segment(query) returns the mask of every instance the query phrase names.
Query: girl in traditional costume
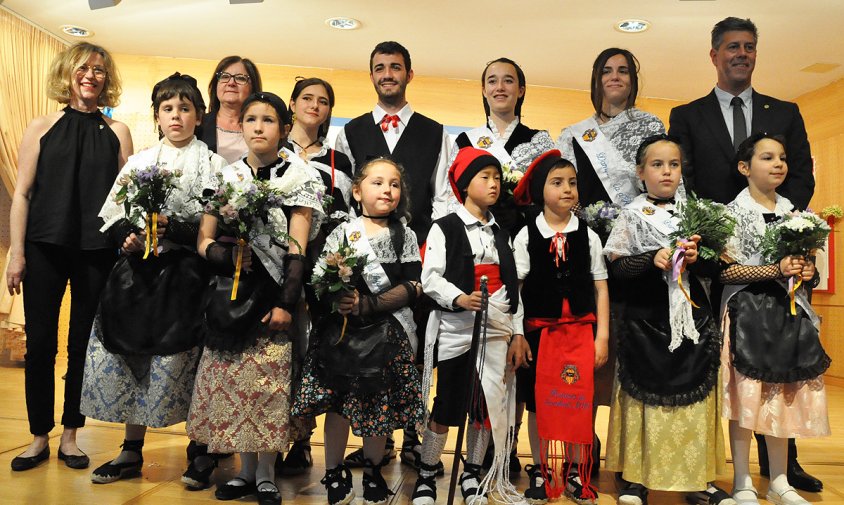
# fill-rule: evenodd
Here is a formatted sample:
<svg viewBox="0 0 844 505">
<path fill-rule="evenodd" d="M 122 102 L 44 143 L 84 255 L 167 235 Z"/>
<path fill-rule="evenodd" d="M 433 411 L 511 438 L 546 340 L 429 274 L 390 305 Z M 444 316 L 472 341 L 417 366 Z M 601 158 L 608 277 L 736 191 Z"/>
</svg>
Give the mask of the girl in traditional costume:
<svg viewBox="0 0 844 505">
<path fill-rule="evenodd" d="M 796 277 L 809 284 L 817 278 L 812 260 L 796 256 L 787 256 L 772 264 L 766 264 L 759 253 L 761 240 L 769 223 L 775 223 L 795 208 L 790 201 L 775 192 L 788 174 L 784 138 L 758 132 L 740 144 L 737 156 L 737 171 L 747 178 L 748 186 L 727 206 L 737 221 L 735 233 L 728 245 L 725 263 L 720 277 L 725 286 L 722 302 L 724 342 L 722 353 L 722 378 L 724 386 L 724 417 L 728 418 L 734 469 L 733 497 L 739 505 L 756 505 L 759 501 L 749 473 L 749 451 L 752 431 L 765 436 L 770 470 L 770 482 L 766 499 L 777 505 L 804 505 L 808 503 L 789 484 L 786 471 L 788 438 L 826 436 L 830 434 L 823 374 L 831 363 L 819 340 L 819 320 L 801 287 L 795 293 L 794 316 L 790 313 L 787 278 Z"/>
<path fill-rule="evenodd" d="M 698 260 L 696 235 L 674 243 L 669 237 L 676 229 L 679 220 L 674 214 L 682 164 L 682 155 L 679 141 L 664 135 L 646 138 L 636 155 L 638 175 L 647 190 L 622 209 L 603 250 L 611 261 L 611 272 L 618 281 L 620 299 L 626 304 L 618 341 L 618 370 L 610 413 L 606 468 L 621 473 L 622 482 L 618 502 L 623 505 L 646 504 L 648 489 L 704 493 L 713 505 L 732 503 L 729 495 L 710 484 L 724 467 L 724 448 L 717 383 L 721 340 L 705 291 L 699 278 L 717 275 L 717 262 Z M 673 276 L 671 254 L 674 246 L 684 249 L 676 263 L 688 268 L 679 277 Z M 694 309 L 686 294 L 700 306 Z"/>
<path fill-rule="evenodd" d="M 294 406 L 294 415 L 313 416 L 325 413 L 325 476 L 322 481 L 326 488 L 328 503 L 334 505 L 350 503 L 355 497 L 350 471 L 343 462 L 350 426 L 354 434 L 363 438 L 363 453 L 366 459 L 363 475 L 363 500 L 368 505 L 385 504 L 392 493 L 380 472 L 386 439 L 394 430 L 422 424 L 423 412 L 420 378 L 413 359 L 415 353 L 410 338 L 416 330 L 411 307 L 421 292 L 421 261 L 415 233 L 400 221 L 407 211 L 407 194 L 400 167 L 389 159 L 377 158 L 362 166 L 352 185 L 352 194 L 359 207 L 360 216 L 335 228 L 329 237 L 315 270 L 316 277 L 323 273 L 329 262 L 336 265 L 336 253 L 341 245 L 348 244 L 357 255 L 368 258 L 362 274 L 354 280 L 355 290 L 327 300 L 337 304 L 339 314 L 326 315 L 315 327 L 305 365 L 303 381 Z M 377 341 L 379 351 L 364 354 L 357 344 L 343 340 L 364 337 Z M 364 372 L 370 365 L 379 370 L 374 374 L 352 370 L 354 363 L 361 363 L 360 371 Z M 333 331 L 343 327 L 341 314 L 349 318 L 345 333 Z"/>
<path fill-rule="evenodd" d="M 532 360 L 517 372 L 519 388 L 527 402 L 529 435 L 533 464 L 525 467 L 529 477 L 529 487 L 523 494 L 530 504 L 545 504 L 549 497 L 559 496 L 564 488 L 566 494 L 578 503 L 596 503 L 598 493 L 590 485 L 589 461 L 592 441 L 593 368 L 599 368 L 606 363 L 609 326 L 609 297 L 607 289 L 607 272 L 599 236 L 572 214 L 571 209 L 577 202 L 577 174 L 571 163 L 561 157 L 560 150 L 551 150 L 537 158 L 530 166 L 515 191 L 516 202 L 521 205 L 533 204 L 544 209 L 519 232 L 514 242 L 514 253 L 524 306 L 525 338 L 530 347 Z M 564 452 L 569 465 L 561 476 L 556 470 L 556 459 Z M 564 450 L 549 445 L 550 441 L 567 442 Z"/>
<path fill-rule="evenodd" d="M 158 144 L 131 156 L 121 171 L 99 215 L 105 222 L 102 228 L 122 250 L 123 254 L 109 276 L 88 345 L 83 383 L 82 412 L 95 419 L 126 424 L 122 450 L 118 457 L 94 469 L 91 478 L 94 483 L 106 483 L 139 474 L 143 466 L 142 448 L 147 427 L 165 427 L 182 422 L 187 418 L 199 355 L 202 329 L 202 297 L 208 281 L 208 273 L 195 248 L 202 207 L 198 200 L 202 192 L 213 180 L 213 174 L 225 166 L 225 160 L 212 152 L 193 135 L 201 121 L 205 105 L 194 78 L 176 73 L 154 85 L 152 96 L 154 116 L 162 137 Z M 175 183 L 157 219 L 157 249 L 152 251 L 146 246 L 151 230 L 140 214 L 128 214 L 119 194 L 126 191 L 131 173 L 153 168 L 173 174 Z"/>
<path fill-rule="evenodd" d="M 220 180 L 237 188 L 255 179 L 266 180 L 284 195 L 282 207 L 270 209 L 266 221 L 256 219 L 245 246 L 224 235 L 220 216 L 205 213 L 200 224 L 198 251 L 217 272 L 205 312 L 207 335 L 197 375 L 187 427 L 188 435 L 207 446 L 210 453 L 240 452 L 241 467 L 237 477 L 216 489 L 217 499 L 228 500 L 257 493 L 261 504 L 280 503 L 281 498 L 274 481 L 274 463 L 277 453 L 286 449 L 290 436 L 290 403 L 292 342 L 289 334 L 293 309 L 301 297 L 305 264 L 304 252 L 311 233 L 317 229 L 323 216 L 318 194 L 325 189 L 318 174 L 304 165 L 286 164 L 278 155 L 279 144 L 287 134 L 288 112 L 283 100 L 271 93 L 262 92 L 250 96 L 244 103 L 241 121 L 249 152 L 246 158 L 224 168 Z"/>
</svg>

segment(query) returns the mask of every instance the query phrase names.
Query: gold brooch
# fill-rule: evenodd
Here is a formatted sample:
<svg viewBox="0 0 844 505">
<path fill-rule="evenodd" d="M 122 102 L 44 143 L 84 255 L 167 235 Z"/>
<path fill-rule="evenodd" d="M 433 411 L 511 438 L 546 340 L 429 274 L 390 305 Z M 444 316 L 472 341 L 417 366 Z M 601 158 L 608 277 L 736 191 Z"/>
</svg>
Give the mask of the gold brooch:
<svg viewBox="0 0 844 505">
<path fill-rule="evenodd" d="M 646 215 L 650 215 L 648 216 L 655 214 L 656 210 L 655 208 L 648 206 L 646 206 L 642 208 L 642 212 Z"/>
<path fill-rule="evenodd" d="M 289 160 L 288 159 L 288 155 L 287 152 L 283 149 L 280 149 L 278 152 L 278 157 L 285 161 Z"/>
<path fill-rule="evenodd" d="M 597 131 L 594 129 L 590 128 L 582 135 L 582 139 L 587 142 L 592 142 L 597 136 Z"/>
<path fill-rule="evenodd" d="M 477 143 L 477 147 L 482 149 L 486 149 L 492 145 L 492 140 L 491 138 L 487 136 L 483 136 L 478 139 Z"/>
<path fill-rule="evenodd" d="M 575 383 L 579 380 L 579 373 L 576 365 L 568 364 L 564 368 L 561 374 L 561 377 L 565 383 L 571 385 Z"/>
<path fill-rule="evenodd" d="M 355 242 L 358 241 L 361 235 L 362 234 L 358 231 L 355 231 L 350 234 L 350 238 L 349 236 L 351 242 Z"/>
</svg>

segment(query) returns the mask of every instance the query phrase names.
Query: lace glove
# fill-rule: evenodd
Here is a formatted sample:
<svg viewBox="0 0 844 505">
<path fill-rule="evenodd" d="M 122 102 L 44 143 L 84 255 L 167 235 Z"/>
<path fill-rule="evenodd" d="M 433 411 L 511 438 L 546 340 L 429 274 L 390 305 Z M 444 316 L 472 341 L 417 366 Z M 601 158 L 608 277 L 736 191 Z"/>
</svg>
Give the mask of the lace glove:
<svg viewBox="0 0 844 505">
<path fill-rule="evenodd" d="M 284 281 L 276 306 L 281 308 L 292 314 L 295 307 L 301 297 L 304 278 L 307 270 L 307 259 L 304 255 L 298 254 L 287 254 L 284 258 Z"/>
<path fill-rule="evenodd" d="M 362 317 L 369 317 L 381 313 L 389 313 L 414 303 L 419 295 L 418 287 L 418 283 L 411 281 L 406 281 L 377 295 L 361 295 L 359 303 L 359 315 Z"/>
<path fill-rule="evenodd" d="M 199 222 L 191 223 L 169 218 L 168 223 L 163 238 L 167 239 L 177 244 L 194 248 L 196 245 L 199 227 Z"/>
<path fill-rule="evenodd" d="M 123 218 L 114 223 L 112 226 L 107 229 L 106 233 L 109 239 L 115 247 L 122 248 L 123 245 L 127 237 L 133 232 L 138 233 L 140 230 L 129 222 L 128 219 Z"/>
<path fill-rule="evenodd" d="M 719 279 L 722 284 L 747 284 L 762 281 L 779 279 L 783 277 L 778 263 L 769 265 L 756 266 L 754 265 L 744 265 L 736 263 L 731 263 L 727 264 L 722 262 Z"/>
<path fill-rule="evenodd" d="M 655 257 L 659 250 L 656 250 L 636 255 L 620 257 L 610 263 L 610 267 L 614 278 L 619 279 L 633 279 L 641 276 L 656 268 L 653 262 Z"/>
<path fill-rule="evenodd" d="M 212 267 L 213 271 L 216 275 L 230 277 L 234 275 L 235 266 L 232 253 L 235 246 L 233 243 L 223 243 L 215 241 L 208 245 L 206 249 L 206 259 Z"/>
</svg>

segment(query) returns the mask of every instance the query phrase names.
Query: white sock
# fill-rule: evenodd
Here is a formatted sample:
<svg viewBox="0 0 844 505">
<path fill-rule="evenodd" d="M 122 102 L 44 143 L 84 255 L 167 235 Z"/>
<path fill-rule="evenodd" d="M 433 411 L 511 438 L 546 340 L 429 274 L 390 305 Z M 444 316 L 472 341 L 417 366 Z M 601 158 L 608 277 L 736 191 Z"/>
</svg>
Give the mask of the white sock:
<svg viewBox="0 0 844 505">
<path fill-rule="evenodd" d="M 251 452 L 241 452 L 240 457 L 241 467 L 239 472 L 237 478 L 247 482 L 253 482 L 255 477 L 258 460 L 258 456 L 257 453 Z M 239 480 L 230 480 L 227 484 L 238 486 L 244 485 L 244 483 Z"/>
<path fill-rule="evenodd" d="M 439 434 L 427 428 L 423 435 L 421 450 L 421 462 L 426 465 L 433 466 L 439 463 L 442 454 L 444 450 L 447 439 L 448 433 Z M 435 474 L 435 472 L 420 469 L 420 476 L 427 477 Z"/>
<path fill-rule="evenodd" d="M 277 452 L 262 452 L 257 455 L 257 465 L 255 473 L 255 479 L 256 483 L 259 483 L 267 481 L 273 483 L 272 487 L 267 484 L 262 485 L 258 490 L 271 491 L 277 489 L 274 483 L 275 479 L 274 463 L 278 454 Z"/>
<path fill-rule="evenodd" d="M 468 464 L 481 465 L 482 463 L 489 443 L 491 432 L 483 428 L 478 429 L 471 425 L 466 429 L 467 439 L 467 455 L 466 460 Z"/>
<path fill-rule="evenodd" d="M 765 437 L 768 453 L 770 477 L 770 483 L 769 488 L 773 491 L 779 494 L 783 493 L 790 487 L 787 478 L 787 456 L 788 452 L 787 447 L 789 441 L 785 438 L 780 438 L 767 435 Z"/>
<path fill-rule="evenodd" d="M 738 421 L 729 420 L 729 432 L 731 451 L 733 459 L 734 481 L 733 488 L 741 490 L 749 489 L 753 489 L 753 485 L 750 473 L 749 464 L 749 455 L 752 436 L 751 430 L 740 427 Z"/>
</svg>

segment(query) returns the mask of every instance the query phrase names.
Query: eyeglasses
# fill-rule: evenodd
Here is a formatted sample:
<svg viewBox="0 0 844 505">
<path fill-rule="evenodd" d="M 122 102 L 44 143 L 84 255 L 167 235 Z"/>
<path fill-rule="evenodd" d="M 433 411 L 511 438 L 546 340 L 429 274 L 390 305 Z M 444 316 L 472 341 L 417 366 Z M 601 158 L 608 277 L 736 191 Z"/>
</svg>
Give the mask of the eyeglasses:
<svg viewBox="0 0 844 505">
<path fill-rule="evenodd" d="M 218 72 L 217 74 L 218 82 L 224 84 L 229 82 L 233 78 L 235 82 L 239 85 L 245 85 L 250 82 L 250 77 L 245 74 L 231 74 L 227 72 Z"/>
<path fill-rule="evenodd" d="M 76 69 L 76 73 L 81 76 L 87 75 L 89 71 L 92 71 L 95 78 L 100 79 L 104 78 L 106 76 L 107 72 L 105 68 L 98 66 L 91 67 L 85 64 L 83 64 Z"/>
</svg>

